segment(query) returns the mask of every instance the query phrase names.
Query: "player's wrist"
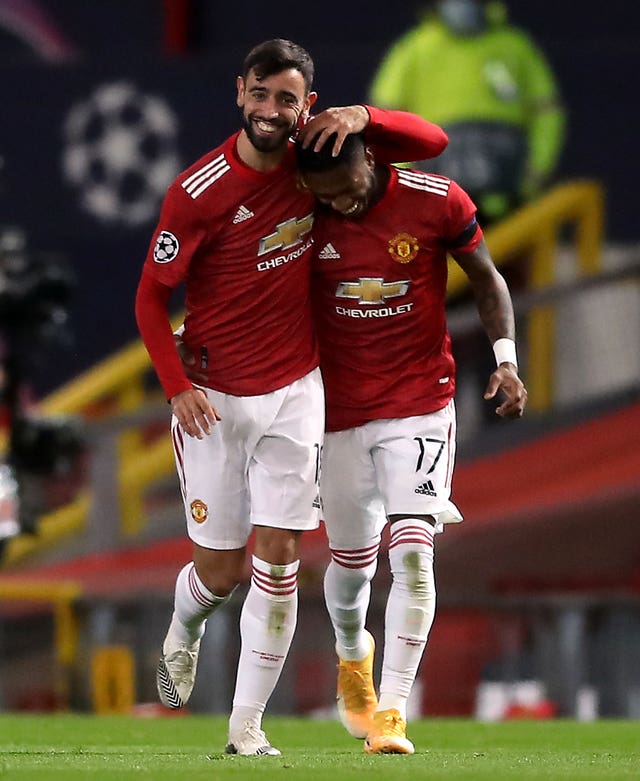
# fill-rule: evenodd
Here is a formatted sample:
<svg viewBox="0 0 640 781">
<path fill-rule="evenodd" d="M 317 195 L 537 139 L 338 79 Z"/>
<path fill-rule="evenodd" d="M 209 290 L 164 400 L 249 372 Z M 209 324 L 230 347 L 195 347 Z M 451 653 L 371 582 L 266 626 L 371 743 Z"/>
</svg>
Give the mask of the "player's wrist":
<svg viewBox="0 0 640 781">
<path fill-rule="evenodd" d="M 499 366 L 504 363 L 510 363 L 514 365 L 517 370 L 518 366 L 516 346 L 515 341 L 509 338 L 500 338 L 493 343 L 493 350 L 497 366 Z"/>
<path fill-rule="evenodd" d="M 364 104 L 358 104 L 363 107 L 366 112 L 367 116 L 367 123 L 366 130 L 375 129 L 380 125 L 381 121 L 380 117 L 383 112 L 383 110 L 371 105 L 363 103 Z"/>
</svg>

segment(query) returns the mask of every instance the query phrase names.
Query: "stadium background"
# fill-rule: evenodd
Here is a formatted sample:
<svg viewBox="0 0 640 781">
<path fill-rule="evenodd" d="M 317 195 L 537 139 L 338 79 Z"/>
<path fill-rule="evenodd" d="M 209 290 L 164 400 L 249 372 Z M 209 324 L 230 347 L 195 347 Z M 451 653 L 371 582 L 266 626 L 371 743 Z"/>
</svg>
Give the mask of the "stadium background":
<svg viewBox="0 0 640 781">
<path fill-rule="evenodd" d="M 47 367 L 46 378 L 38 378 L 44 390 L 59 384 L 136 335 L 131 302 L 139 269 L 153 225 L 153 218 L 132 226 L 119 217 L 97 219 L 80 206 L 80 191 L 63 175 L 64 123 L 73 107 L 87 100 L 99 86 L 125 81 L 140 91 L 164 98 L 175 115 L 177 164 L 185 166 L 236 128 L 235 78 L 247 49 L 262 39 L 275 36 L 290 37 L 308 47 L 317 64 L 316 86 L 321 108 L 365 100 L 370 79 L 387 45 L 414 22 L 417 3 L 396 4 L 392 13 L 384 2 L 324 3 L 321 11 L 302 11 L 297 3 L 285 2 L 239 9 L 219 2 L 198 3 L 200 23 L 194 33 L 194 53 L 168 55 L 161 0 L 139 0 L 135 3 L 108 2 L 87 4 L 69 0 L 40 4 L 49 11 L 70 51 L 69 60 L 47 65 L 5 33 L 1 39 L 3 121 L 0 130 L 0 154 L 4 160 L 0 212 L 2 222 L 23 225 L 34 248 L 65 253 L 71 260 L 81 283 L 73 313 L 75 349 Z M 554 66 L 570 112 L 568 140 L 559 172 L 561 177 L 588 176 L 604 181 L 608 191 L 608 235 L 613 241 L 638 239 L 637 204 L 633 188 L 638 172 L 637 138 L 638 108 L 631 85 L 638 66 L 638 52 L 626 2 L 617 0 L 599 8 L 597 13 L 576 12 L 570 3 L 545 1 L 536 3 L 511 3 L 511 17 L 534 35 Z"/>
<path fill-rule="evenodd" d="M 55 348 L 29 369 L 30 392 L 43 396 L 137 337 L 132 311 L 135 288 L 164 187 L 172 175 L 238 127 L 234 82 L 245 53 L 253 44 L 270 37 L 290 37 L 307 47 L 316 61 L 319 108 L 364 101 L 370 79 L 386 47 L 415 21 L 418 3 L 328 2 L 308 9 L 292 2 L 235 6 L 217 2 L 138 0 L 134 3 L 43 0 L 39 3 L 0 1 L 0 50 L 2 118 L 0 125 L 0 222 L 8 248 L 24 240 L 33 252 L 48 253 L 70 265 L 76 278 L 70 309 L 69 345 Z M 638 370 L 637 268 L 640 237 L 636 198 L 638 105 L 633 84 L 640 62 L 629 2 L 618 0 L 578 14 L 573 3 L 543 0 L 537 3 L 509 2 L 510 18 L 531 33 L 553 64 L 569 113 L 568 137 L 557 180 L 594 179 L 606 188 L 606 248 L 636 270 L 634 298 L 625 304 L 630 317 L 619 326 L 627 341 L 609 346 L 620 351 L 612 373 L 632 364 L 625 383 L 600 384 L 598 395 L 571 405 L 571 382 L 562 407 L 519 428 L 512 444 L 520 446 L 521 481 L 549 452 L 578 453 L 600 437 L 603 467 L 597 478 L 607 485 L 592 504 L 592 517 L 586 518 L 584 506 L 545 515 L 545 524 L 528 528 L 526 518 L 537 514 L 536 504 L 502 513 L 519 518 L 527 555 L 549 557 L 541 539 L 555 546 L 559 560 L 571 549 L 584 566 L 574 574 L 570 587 L 602 600 L 602 586 L 640 586 L 640 559 L 631 522 L 635 497 L 607 480 L 617 452 L 624 472 L 627 443 L 611 435 L 637 419 Z M 430 657 L 434 669 L 468 662 L 465 648 L 486 645 L 481 661 L 486 677 L 526 678 L 533 661 L 522 650 L 523 627 L 508 620 L 490 624 L 485 617 L 467 612 L 448 623 L 445 615 L 433 631 L 448 639 Z M 629 602 L 594 618 L 563 602 L 565 633 L 584 631 L 584 622 L 595 623 L 595 647 L 588 664 L 615 667 L 605 650 L 613 643 L 626 663 L 640 645 L 637 610 L 632 593 Z M 322 706 L 315 692 L 333 687 L 331 667 L 318 667 L 313 636 L 298 633 L 295 706 L 303 711 Z M 640 682 L 628 674 L 605 688 L 599 712 L 640 716 Z M 596 531 L 609 521 L 608 512 L 622 526 L 610 570 L 599 570 L 582 548 L 601 544 Z M 499 538 L 469 539 L 447 561 L 464 555 L 485 578 Z M 124 624 L 124 637 L 136 636 L 140 604 L 123 607 L 124 618 L 93 612 L 99 635 L 113 622 Z M 483 439 L 485 452 L 463 434 L 462 457 L 477 458 L 505 446 L 504 432 L 491 429 Z M 501 489 L 488 478 L 492 471 L 475 462 L 458 474 L 458 486 L 477 478 L 487 493 Z M 144 604 L 143 622 L 161 627 L 168 605 Z M 438 693 L 442 713 L 469 710 L 467 689 L 463 703 Z M 454 592 L 465 567 L 441 573 L 442 591 Z M 224 690 L 194 704 L 196 708 L 224 708 Z M 117 132 L 135 127 L 140 146 L 133 148 Z M 600 303 L 596 318 L 606 322 L 616 298 Z M 9 706 L 30 700 L 6 690 L 2 700 Z M 577 422 L 577 428 L 554 435 L 559 420 Z M 322 606 L 315 604 L 309 621 L 323 624 Z M 508 558 L 519 546 L 514 541 L 497 548 Z M 180 11 L 191 8 L 190 25 L 182 29 Z M 630 701 L 619 692 L 630 685 L 638 691 Z M 215 635 L 224 644 L 234 621 Z M 550 622 L 549 612 L 536 612 L 533 621 Z M 632 360 L 623 353 L 626 343 L 637 346 Z M 275 707 L 290 708 L 292 700 L 284 695 Z M 305 682 L 310 674 L 319 682 L 312 692 Z M 614 574 L 622 556 L 625 568 L 616 581 Z M 590 494 L 578 480 L 575 495 Z M 557 437 L 537 446 L 542 433 Z M 21 650 L 33 648 L 28 631 Z M 485 661 L 493 654 L 497 674 Z M 131 557 L 126 566 L 139 567 L 139 560 Z M 120 125 L 113 128 L 107 120 L 116 116 Z M 432 680 L 431 703 L 438 697 Z M 562 532 L 553 527 L 560 517 Z M 509 486 L 516 495 L 522 485 Z"/>
</svg>

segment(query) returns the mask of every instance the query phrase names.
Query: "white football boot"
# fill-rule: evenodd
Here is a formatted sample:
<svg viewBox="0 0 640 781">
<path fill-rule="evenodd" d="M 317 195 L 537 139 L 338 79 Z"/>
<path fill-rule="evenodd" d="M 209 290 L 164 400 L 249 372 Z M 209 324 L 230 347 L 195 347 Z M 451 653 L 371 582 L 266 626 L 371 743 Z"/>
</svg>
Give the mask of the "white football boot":
<svg viewBox="0 0 640 781">
<path fill-rule="evenodd" d="M 200 645 L 200 638 L 191 644 L 176 640 L 169 631 L 164 641 L 162 655 L 159 661 L 156 678 L 158 695 L 162 704 L 171 709 L 180 709 L 187 703 L 194 686 Z"/>
<path fill-rule="evenodd" d="M 263 730 L 258 727 L 253 721 L 245 721 L 241 730 L 234 731 L 229 733 L 229 740 L 224 752 L 228 754 L 249 755 L 263 755 L 278 756 L 282 753 L 270 744 Z"/>
</svg>

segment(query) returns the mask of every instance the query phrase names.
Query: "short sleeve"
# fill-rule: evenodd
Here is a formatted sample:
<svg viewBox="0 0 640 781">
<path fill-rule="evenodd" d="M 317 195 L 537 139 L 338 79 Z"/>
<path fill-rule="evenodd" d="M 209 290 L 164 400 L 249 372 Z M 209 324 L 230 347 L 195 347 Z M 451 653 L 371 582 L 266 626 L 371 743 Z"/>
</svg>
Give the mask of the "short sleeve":
<svg viewBox="0 0 640 781">
<path fill-rule="evenodd" d="M 444 246 L 449 250 L 461 252 L 473 252 L 483 238 L 483 232 L 476 218 L 477 207 L 468 194 L 455 182 L 451 180 L 448 192 L 442 232 Z"/>
<path fill-rule="evenodd" d="M 164 285 L 174 288 L 185 278 L 192 259 L 207 235 L 198 207 L 186 194 L 180 184 L 174 183 L 167 192 L 156 228 L 151 239 L 144 266 L 145 272 Z"/>
</svg>

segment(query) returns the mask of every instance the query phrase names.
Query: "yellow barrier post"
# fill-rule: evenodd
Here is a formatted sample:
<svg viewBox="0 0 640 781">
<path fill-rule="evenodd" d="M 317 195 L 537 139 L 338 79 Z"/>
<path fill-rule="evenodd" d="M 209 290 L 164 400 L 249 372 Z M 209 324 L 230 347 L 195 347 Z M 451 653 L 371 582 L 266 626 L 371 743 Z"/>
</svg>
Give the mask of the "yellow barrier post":
<svg viewBox="0 0 640 781">
<path fill-rule="evenodd" d="M 552 306 L 539 306 L 530 312 L 527 331 L 528 357 L 526 381 L 529 393 L 529 402 L 531 409 L 538 411 L 546 409 L 551 405 L 553 386 L 553 371 L 555 351 L 555 314 Z M 532 288 L 536 290 L 552 286 L 555 280 L 555 264 L 557 248 L 557 230 L 555 224 L 551 224 L 537 235 L 536 243 L 532 251 L 532 263 L 530 281 Z"/>
<path fill-rule="evenodd" d="M 577 226 L 576 238 L 579 269 L 582 275 L 589 275 L 598 273 L 601 269 L 601 257 L 604 238 L 604 216 L 605 210 L 604 193 L 601 187 L 594 183 L 584 183 L 583 206 Z"/>
<path fill-rule="evenodd" d="M 128 647 L 124 645 L 109 645 L 96 648 L 93 653 L 91 666 L 93 711 L 99 714 L 122 714 L 131 713 L 135 700 L 135 679 L 133 655 Z"/>
</svg>

